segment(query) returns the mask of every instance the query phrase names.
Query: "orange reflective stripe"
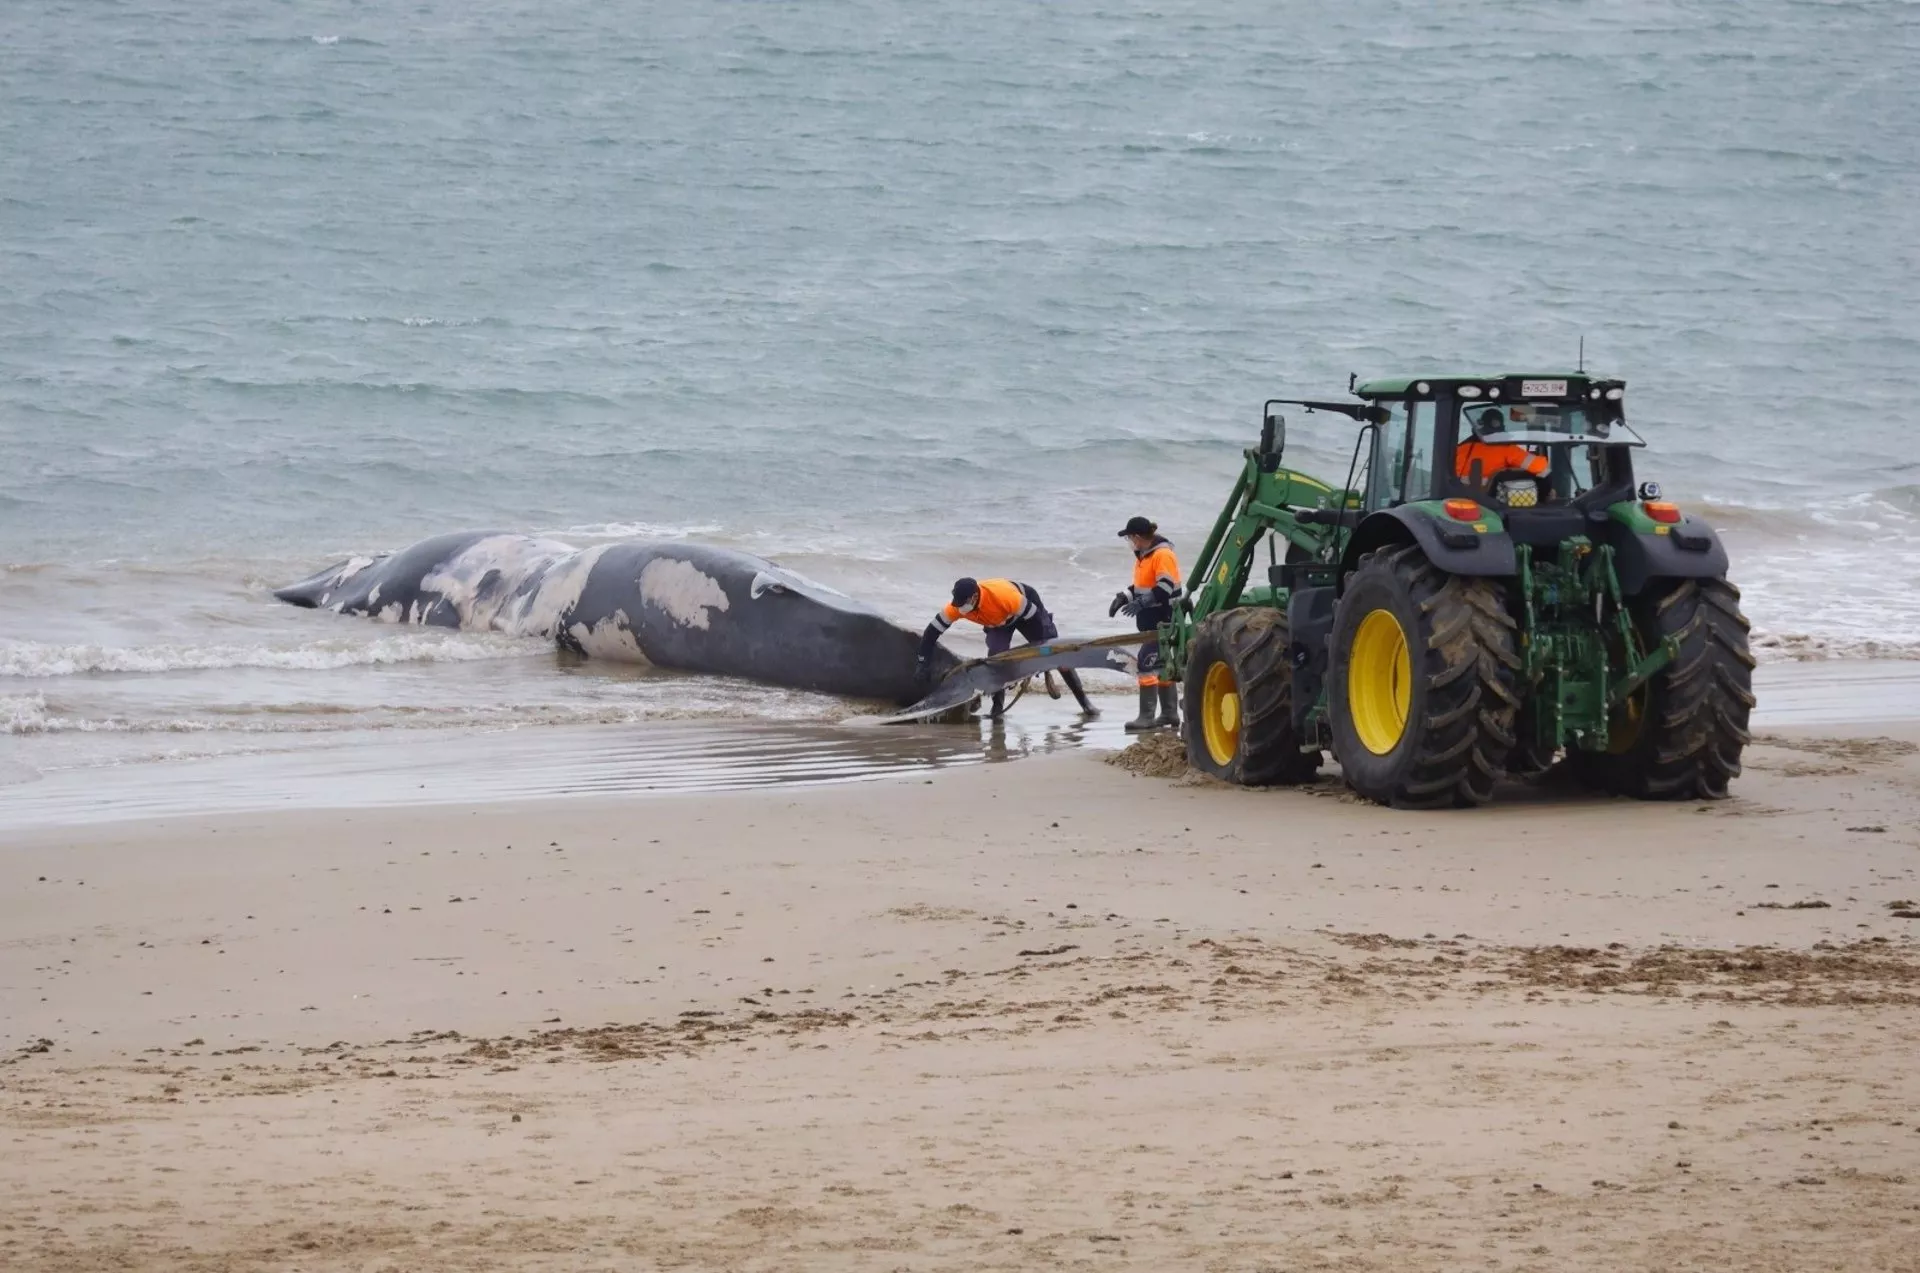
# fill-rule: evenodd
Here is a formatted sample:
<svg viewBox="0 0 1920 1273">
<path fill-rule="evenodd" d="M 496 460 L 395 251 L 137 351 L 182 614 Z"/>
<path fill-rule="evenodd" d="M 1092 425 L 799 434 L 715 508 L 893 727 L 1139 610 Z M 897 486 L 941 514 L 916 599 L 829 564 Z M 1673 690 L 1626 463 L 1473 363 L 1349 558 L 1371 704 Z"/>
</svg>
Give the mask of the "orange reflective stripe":
<svg viewBox="0 0 1920 1273">
<path fill-rule="evenodd" d="M 962 612 L 950 603 L 942 612 L 951 622 L 964 618 L 986 627 L 1000 627 L 1018 618 L 1027 605 L 1027 598 L 1018 584 L 1006 579 L 990 579 L 979 581 L 980 594 L 973 611 Z"/>
</svg>

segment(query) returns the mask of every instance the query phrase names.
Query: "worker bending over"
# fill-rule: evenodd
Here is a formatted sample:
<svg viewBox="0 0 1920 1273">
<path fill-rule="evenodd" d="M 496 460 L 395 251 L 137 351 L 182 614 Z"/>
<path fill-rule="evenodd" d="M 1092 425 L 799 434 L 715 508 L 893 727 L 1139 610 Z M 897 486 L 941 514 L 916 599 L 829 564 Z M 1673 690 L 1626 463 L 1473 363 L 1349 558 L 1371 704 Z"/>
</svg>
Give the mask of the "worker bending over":
<svg viewBox="0 0 1920 1273">
<path fill-rule="evenodd" d="M 1136 557 L 1132 587 L 1117 594 L 1108 613 L 1132 615 L 1140 632 L 1155 633 L 1140 648 L 1138 663 L 1140 715 L 1125 725 L 1127 732 L 1141 732 L 1158 727 L 1179 728 L 1177 687 L 1159 677 L 1162 660 L 1157 633 L 1158 626 L 1172 621 L 1174 603 L 1182 593 L 1180 569 L 1170 541 L 1159 534 L 1157 525 L 1144 517 L 1132 517 L 1119 534 L 1128 541 Z M 1160 714 L 1155 716 L 1156 697 Z"/>
<path fill-rule="evenodd" d="M 977 580 L 965 576 L 954 583 L 951 603 L 942 608 L 923 632 L 916 672 L 922 682 L 930 677 L 931 657 L 937 642 L 955 622 L 965 619 L 983 626 L 989 657 L 1009 650 L 1016 632 L 1031 646 L 1058 639 L 1057 626 L 1036 588 L 1006 579 Z M 1062 678 L 1086 717 L 1098 716 L 1075 670 L 1061 669 Z M 995 692 L 991 716 L 998 718 L 1005 711 L 1005 690 Z"/>
</svg>

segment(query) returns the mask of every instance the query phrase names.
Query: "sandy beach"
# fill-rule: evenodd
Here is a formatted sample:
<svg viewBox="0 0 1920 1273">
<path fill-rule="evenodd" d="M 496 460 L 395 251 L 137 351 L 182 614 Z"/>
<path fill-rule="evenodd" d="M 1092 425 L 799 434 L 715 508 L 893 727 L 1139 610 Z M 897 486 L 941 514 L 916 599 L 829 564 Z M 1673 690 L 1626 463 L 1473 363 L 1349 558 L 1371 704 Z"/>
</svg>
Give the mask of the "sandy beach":
<svg viewBox="0 0 1920 1273">
<path fill-rule="evenodd" d="M 1 861 L 0 1266 L 10 1270 L 1377 1268 L 1894 1270 L 1913 1268 L 1920 1193 L 1919 727 L 1767 733 L 1729 802 L 1655 807 L 1544 788 L 1459 816 L 1404 815 L 1353 802 L 1332 782 L 1303 791 L 1244 791 L 1137 773 L 1080 751 L 839 786 L 658 797 L 230 814 L 15 832 Z"/>
</svg>

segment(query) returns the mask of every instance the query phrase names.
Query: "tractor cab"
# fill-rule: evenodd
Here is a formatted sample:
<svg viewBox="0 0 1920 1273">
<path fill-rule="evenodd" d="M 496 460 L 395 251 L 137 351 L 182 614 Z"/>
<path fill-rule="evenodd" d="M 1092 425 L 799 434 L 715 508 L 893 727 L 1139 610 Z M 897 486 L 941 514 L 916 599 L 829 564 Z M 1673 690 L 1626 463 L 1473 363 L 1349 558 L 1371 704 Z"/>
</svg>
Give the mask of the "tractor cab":
<svg viewBox="0 0 1920 1273">
<path fill-rule="evenodd" d="M 1368 512 L 1424 501 L 1467 500 L 1491 506 L 1505 516 L 1537 509 L 1577 510 L 1601 507 L 1633 496 L 1631 449 L 1645 444 L 1624 422 L 1624 382 L 1574 373 L 1380 379 L 1356 385 L 1354 393 L 1374 407 L 1363 501 Z"/>
</svg>

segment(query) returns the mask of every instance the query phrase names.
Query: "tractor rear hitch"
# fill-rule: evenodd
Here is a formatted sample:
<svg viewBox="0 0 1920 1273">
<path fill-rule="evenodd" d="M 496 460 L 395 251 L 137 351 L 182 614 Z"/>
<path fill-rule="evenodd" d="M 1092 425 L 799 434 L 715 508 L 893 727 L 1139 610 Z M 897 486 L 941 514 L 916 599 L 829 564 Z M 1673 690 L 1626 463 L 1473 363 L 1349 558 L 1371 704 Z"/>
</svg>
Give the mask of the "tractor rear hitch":
<svg viewBox="0 0 1920 1273">
<path fill-rule="evenodd" d="M 1676 636 L 1668 636 L 1642 660 L 1638 661 L 1630 672 L 1615 683 L 1608 693 L 1609 707 L 1621 704 L 1655 675 L 1678 659 L 1680 642 Z"/>
</svg>

